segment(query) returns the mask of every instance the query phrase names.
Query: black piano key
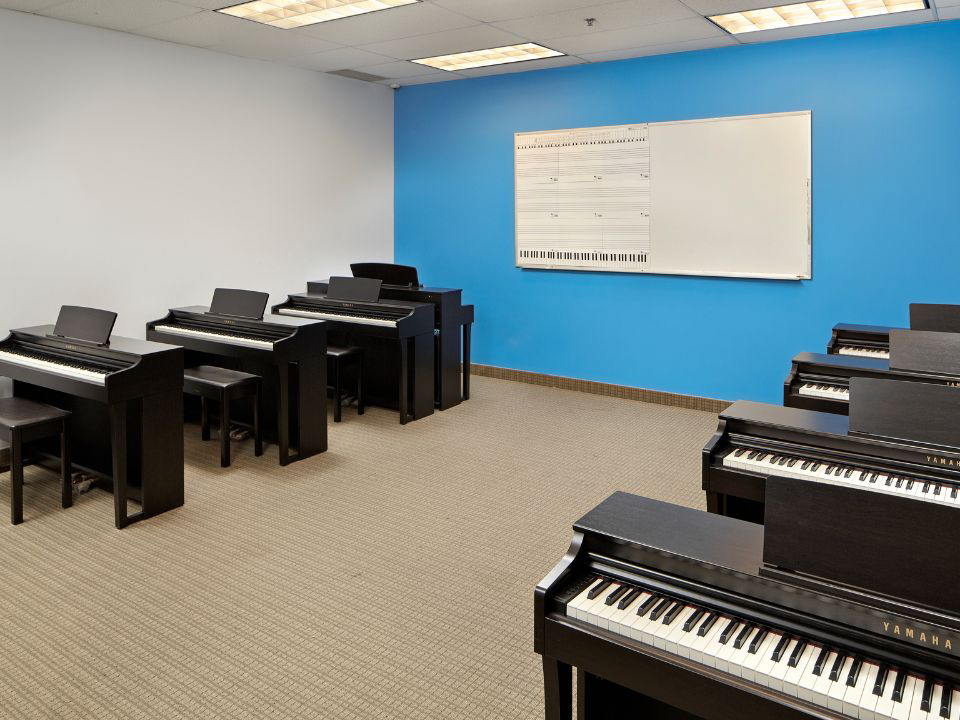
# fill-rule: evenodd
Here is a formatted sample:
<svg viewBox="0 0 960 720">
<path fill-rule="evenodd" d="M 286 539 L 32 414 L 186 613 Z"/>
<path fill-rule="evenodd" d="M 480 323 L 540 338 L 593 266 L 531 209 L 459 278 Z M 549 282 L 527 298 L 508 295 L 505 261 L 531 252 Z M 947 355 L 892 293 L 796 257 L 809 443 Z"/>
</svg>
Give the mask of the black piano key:
<svg viewBox="0 0 960 720">
<path fill-rule="evenodd" d="M 940 716 L 944 718 L 949 718 L 951 712 L 953 688 L 950 685 L 944 684 L 941 696 Z"/>
<path fill-rule="evenodd" d="M 605 605 L 611 605 L 615 602 L 627 592 L 630 588 L 626 585 L 621 585 L 621 586 L 609 594 L 605 599 Z"/>
<path fill-rule="evenodd" d="M 739 621 L 735 619 L 731 619 L 722 632 L 719 639 L 720 644 L 725 645 L 729 640 L 732 634 L 738 626 Z"/>
<path fill-rule="evenodd" d="M 612 584 L 612 581 L 608 579 L 601 579 L 598 583 L 591 588 L 588 594 L 588 599 L 594 599 L 602 593 L 606 589 Z"/>
<path fill-rule="evenodd" d="M 887 678 L 889 668 L 882 665 L 879 669 L 876 678 L 873 690 L 873 694 L 882 697 Z"/>
<path fill-rule="evenodd" d="M 655 607 L 654 607 L 650 614 L 650 620 L 655 621 L 659 619 L 663 613 L 671 607 L 676 602 L 669 598 L 665 598 Z"/>
<path fill-rule="evenodd" d="M 748 454 L 747 459 L 749 460 L 753 460 L 759 455 L 759 451 L 753 451 Z"/>
<path fill-rule="evenodd" d="M 663 599 L 661 595 L 653 594 L 638 606 L 637 613 L 638 616 L 642 617 L 657 603 Z"/>
<path fill-rule="evenodd" d="M 863 665 L 863 658 L 855 657 L 851 665 L 846 681 L 846 685 L 849 687 L 854 687 L 858 680 L 859 675 Z"/>
<path fill-rule="evenodd" d="M 907 680 L 908 674 L 905 670 L 900 670 L 897 674 L 892 695 L 893 702 L 902 702 L 903 696 L 903 691 Z"/>
<path fill-rule="evenodd" d="M 844 467 L 842 466 L 837 466 L 837 467 L 834 472 L 834 475 L 839 477 L 844 471 Z"/>
<path fill-rule="evenodd" d="M 810 470 L 811 472 L 815 472 L 821 467 L 821 463 L 815 462 L 811 465 Z"/>
<path fill-rule="evenodd" d="M 940 495 L 941 491 L 941 487 L 939 484 L 935 484 L 933 494 L 936 496 Z"/>
<path fill-rule="evenodd" d="M 956 499 L 958 495 L 958 488 L 954 487 L 951 491 L 951 499 Z"/>
<path fill-rule="evenodd" d="M 634 600 L 642 594 L 642 590 L 635 588 L 621 598 L 618 604 L 618 609 L 622 610 L 627 608 Z"/>
<path fill-rule="evenodd" d="M 935 683 L 931 678 L 925 678 L 920 707 L 922 711 L 929 712 L 931 707 L 932 694 L 933 694 Z"/>
<path fill-rule="evenodd" d="M 734 453 L 734 457 L 739 457 L 741 456 L 747 451 L 746 448 L 737 448 Z"/>
<path fill-rule="evenodd" d="M 901 488 L 903 484 L 904 479 L 901 477 L 897 477 L 895 484 L 896 488 Z"/>
<path fill-rule="evenodd" d="M 787 462 L 787 466 L 792 468 L 798 461 L 798 459 L 796 458 L 790 458 Z"/>
<path fill-rule="evenodd" d="M 819 677 L 822 673 L 824 665 L 829 655 L 830 651 L 825 645 L 821 650 L 817 658 L 812 672 L 814 675 Z"/>
<path fill-rule="evenodd" d="M 789 667 L 796 667 L 802 654 L 806 648 L 807 644 L 806 641 L 800 640 L 795 647 L 788 661 Z"/>
<path fill-rule="evenodd" d="M 663 617 L 662 623 L 666 625 L 671 625 L 676 618 L 687 606 L 682 602 L 677 602 Z"/>
<path fill-rule="evenodd" d="M 828 475 L 832 473 L 835 467 L 831 465 L 827 465 L 824 471 L 825 474 Z"/>
<path fill-rule="evenodd" d="M 701 637 L 705 636 L 710 630 L 720 617 L 718 613 L 710 613 L 701 624 L 697 631 L 697 635 Z"/>
<path fill-rule="evenodd" d="M 892 483 L 892 476 L 888 475 L 887 476 L 885 482 L 885 486 L 890 486 Z"/>
<path fill-rule="evenodd" d="M 854 468 L 850 467 L 852 468 L 848 468 L 844 474 L 845 479 L 846 478 L 850 478 L 854 472 Z"/>
<path fill-rule="evenodd" d="M 810 467 L 811 463 L 811 461 L 804 461 L 801 466 L 801 470 L 806 470 Z"/>
<path fill-rule="evenodd" d="M 785 634 L 781 638 L 775 647 L 770 658 L 775 662 L 780 662 L 790 640 L 789 636 Z"/>
<path fill-rule="evenodd" d="M 838 652 L 833 665 L 830 670 L 829 679 L 835 683 L 839 678 L 842 667 L 846 659 L 846 655 L 842 652 Z"/>
<path fill-rule="evenodd" d="M 869 481 L 870 483 L 874 483 L 877 481 L 879 474 L 875 472 L 870 476 Z"/>
<path fill-rule="evenodd" d="M 743 628 L 734 641 L 734 649 L 741 649 L 747 639 L 754 630 L 756 630 L 756 626 L 748 623 Z"/>
<path fill-rule="evenodd" d="M 783 466 L 787 461 L 787 457 L 785 456 L 781 456 L 777 463 L 779 466 Z"/>
<path fill-rule="evenodd" d="M 912 490 L 914 484 L 914 480 L 909 478 L 906 484 L 906 490 Z"/>
<path fill-rule="evenodd" d="M 692 630 L 704 615 L 706 611 L 702 609 L 697 609 L 686 621 L 684 624 L 683 629 L 684 632 L 688 632 Z"/>
<path fill-rule="evenodd" d="M 748 648 L 748 654 L 756 654 L 760 646 L 765 639 L 768 633 L 767 629 L 760 628 L 756 634 L 753 637 Z"/>
<path fill-rule="evenodd" d="M 923 493 L 927 493 L 929 491 L 930 487 L 930 483 L 925 481 L 922 490 Z"/>
</svg>

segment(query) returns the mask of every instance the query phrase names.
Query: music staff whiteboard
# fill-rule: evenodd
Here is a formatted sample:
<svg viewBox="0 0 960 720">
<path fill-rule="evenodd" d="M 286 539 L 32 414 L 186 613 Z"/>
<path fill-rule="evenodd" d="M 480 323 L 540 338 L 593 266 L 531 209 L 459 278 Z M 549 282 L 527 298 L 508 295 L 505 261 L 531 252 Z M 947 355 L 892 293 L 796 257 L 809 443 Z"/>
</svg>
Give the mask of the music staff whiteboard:
<svg viewBox="0 0 960 720">
<path fill-rule="evenodd" d="M 515 134 L 516 266 L 530 268 L 798 279 L 811 278 L 811 112 L 802 112 L 523 133 Z"/>
</svg>

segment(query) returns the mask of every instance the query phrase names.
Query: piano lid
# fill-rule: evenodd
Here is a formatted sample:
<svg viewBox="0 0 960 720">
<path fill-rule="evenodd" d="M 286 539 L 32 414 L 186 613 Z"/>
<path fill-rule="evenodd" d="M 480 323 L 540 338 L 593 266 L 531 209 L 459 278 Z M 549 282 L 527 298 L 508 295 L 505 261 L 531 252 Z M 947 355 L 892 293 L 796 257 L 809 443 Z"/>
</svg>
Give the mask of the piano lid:
<svg viewBox="0 0 960 720">
<path fill-rule="evenodd" d="M 909 307 L 910 329 L 943 332 L 960 332 L 960 305 L 934 304 L 911 303 Z"/>
<path fill-rule="evenodd" d="M 880 371 L 888 371 L 890 367 L 889 359 L 875 358 L 851 355 L 818 353 L 803 352 L 797 354 L 793 359 L 794 363 L 812 364 L 829 368 Z"/>
<path fill-rule="evenodd" d="M 83 350 L 88 348 L 96 354 L 123 353 L 136 356 L 140 356 L 175 351 L 179 352 L 181 348 L 170 344 L 120 336 L 111 336 L 109 346 L 85 346 L 77 349 Z M 42 325 L 12 329 L 10 334 L 21 337 L 35 337 L 51 343 L 55 343 L 67 345 L 71 344 L 70 339 L 60 338 L 54 335 L 54 325 Z"/>
</svg>

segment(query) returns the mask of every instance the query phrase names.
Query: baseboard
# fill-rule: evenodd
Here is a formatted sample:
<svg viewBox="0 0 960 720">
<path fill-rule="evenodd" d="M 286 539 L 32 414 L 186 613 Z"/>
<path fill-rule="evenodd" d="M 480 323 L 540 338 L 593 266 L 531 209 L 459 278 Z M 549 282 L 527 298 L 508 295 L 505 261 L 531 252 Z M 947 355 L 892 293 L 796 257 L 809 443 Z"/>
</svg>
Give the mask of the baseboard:
<svg viewBox="0 0 960 720">
<path fill-rule="evenodd" d="M 634 387 L 604 383 L 486 365 L 471 364 L 471 373 L 475 375 L 582 392 L 606 396 L 709 412 L 719 414 L 732 404 L 728 401 L 703 397 L 658 391 Z"/>
</svg>

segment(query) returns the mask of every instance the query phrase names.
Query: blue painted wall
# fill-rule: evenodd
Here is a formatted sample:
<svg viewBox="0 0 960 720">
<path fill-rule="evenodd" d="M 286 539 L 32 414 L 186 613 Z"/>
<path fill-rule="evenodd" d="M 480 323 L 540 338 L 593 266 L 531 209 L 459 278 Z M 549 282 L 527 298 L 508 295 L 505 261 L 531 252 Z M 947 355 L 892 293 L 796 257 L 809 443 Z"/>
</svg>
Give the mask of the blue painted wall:
<svg viewBox="0 0 960 720">
<path fill-rule="evenodd" d="M 834 322 L 905 325 L 910 301 L 960 302 L 960 22 L 943 23 L 705 51 L 403 88 L 397 93 L 395 136 L 395 252 L 397 262 L 417 265 L 425 282 L 464 288 L 465 298 L 478 306 L 473 359 L 479 363 L 729 400 L 741 398 L 779 402 L 792 355 L 802 350 L 823 352 Z M 813 110 L 814 265 L 812 281 L 794 282 L 555 271 L 523 271 L 514 267 L 513 132 L 788 111 L 802 109 Z"/>
</svg>

